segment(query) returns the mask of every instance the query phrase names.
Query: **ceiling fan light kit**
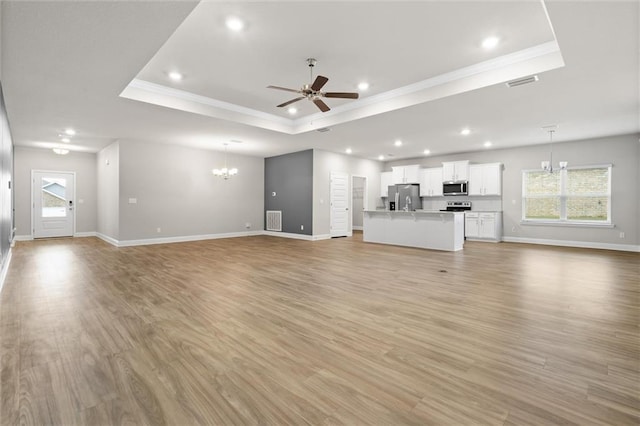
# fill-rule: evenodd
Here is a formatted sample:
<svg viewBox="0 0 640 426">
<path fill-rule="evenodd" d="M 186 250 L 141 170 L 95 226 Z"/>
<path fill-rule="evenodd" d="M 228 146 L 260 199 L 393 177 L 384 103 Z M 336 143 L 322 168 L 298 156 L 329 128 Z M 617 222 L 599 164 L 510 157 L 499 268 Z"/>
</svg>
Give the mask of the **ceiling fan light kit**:
<svg viewBox="0 0 640 426">
<path fill-rule="evenodd" d="M 313 58 L 309 58 L 306 60 L 310 70 L 310 82 L 304 85 L 299 90 L 270 85 L 266 87 L 268 88 L 286 91 L 300 94 L 300 96 L 276 106 L 281 108 L 306 98 L 307 99 L 315 104 L 322 112 L 326 112 L 330 110 L 329 106 L 320 98 L 358 99 L 359 95 L 357 92 L 322 92 L 321 90 L 324 85 L 328 82 L 329 78 L 319 75 L 313 80 L 313 68 L 316 64 L 317 60 Z"/>
</svg>

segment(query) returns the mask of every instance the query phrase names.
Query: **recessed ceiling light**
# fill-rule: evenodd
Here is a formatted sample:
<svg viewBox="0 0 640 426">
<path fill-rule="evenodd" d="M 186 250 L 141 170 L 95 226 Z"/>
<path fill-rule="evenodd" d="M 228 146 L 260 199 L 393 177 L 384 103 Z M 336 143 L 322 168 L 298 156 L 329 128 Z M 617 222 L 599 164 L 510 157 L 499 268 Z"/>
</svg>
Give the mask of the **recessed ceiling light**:
<svg viewBox="0 0 640 426">
<path fill-rule="evenodd" d="M 61 141 L 65 143 L 69 143 L 70 142 L 70 138 L 64 137 L 60 139 L 62 140 Z"/>
<path fill-rule="evenodd" d="M 169 78 L 174 81 L 180 81 L 183 79 L 183 75 L 180 73 L 175 71 L 168 73 Z"/>
<path fill-rule="evenodd" d="M 492 142 L 490 141 L 485 141 L 484 143 L 484 147 L 486 147 L 487 148 L 492 146 Z"/>
<path fill-rule="evenodd" d="M 369 87 L 369 83 L 365 82 L 360 82 L 362 83 L 359 83 L 357 87 L 358 87 L 359 90 L 363 90 L 364 91 L 368 89 Z"/>
<path fill-rule="evenodd" d="M 383 159 L 384 161 L 384 155 L 379 155 L 378 158 L 378 160 L 382 161 Z"/>
<path fill-rule="evenodd" d="M 430 150 L 428 149 L 426 149 L 423 151 L 424 155 L 428 155 L 430 154 Z"/>
<path fill-rule="evenodd" d="M 498 44 L 500 40 L 499 38 L 495 36 L 485 38 L 482 42 L 482 47 L 486 49 L 491 49 L 495 48 Z"/>
<path fill-rule="evenodd" d="M 291 108 L 288 108 L 288 113 L 292 115 L 295 115 L 297 112 L 298 111 L 297 108 L 293 107 L 289 107 Z"/>
<path fill-rule="evenodd" d="M 67 149 L 57 148 L 53 148 L 53 152 L 56 154 L 61 155 L 65 155 L 69 153 L 69 150 Z"/>
<path fill-rule="evenodd" d="M 241 31 L 244 27 L 244 22 L 238 18 L 236 17 L 231 17 L 227 18 L 226 23 L 227 28 L 231 30 L 236 32 Z"/>
<path fill-rule="evenodd" d="M 400 140 L 396 140 L 394 143 L 395 146 L 397 147 L 402 146 L 402 141 Z"/>
<path fill-rule="evenodd" d="M 344 151 L 348 154 L 351 154 L 352 153 L 352 149 L 350 148 L 348 148 Z"/>
<path fill-rule="evenodd" d="M 470 129 L 466 128 L 465 128 L 461 130 L 460 134 L 465 136 L 470 134 L 471 133 Z"/>
<path fill-rule="evenodd" d="M 65 134 L 71 136 L 75 135 L 76 134 L 75 130 L 71 128 L 67 128 L 66 130 L 65 128 Z"/>
</svg>

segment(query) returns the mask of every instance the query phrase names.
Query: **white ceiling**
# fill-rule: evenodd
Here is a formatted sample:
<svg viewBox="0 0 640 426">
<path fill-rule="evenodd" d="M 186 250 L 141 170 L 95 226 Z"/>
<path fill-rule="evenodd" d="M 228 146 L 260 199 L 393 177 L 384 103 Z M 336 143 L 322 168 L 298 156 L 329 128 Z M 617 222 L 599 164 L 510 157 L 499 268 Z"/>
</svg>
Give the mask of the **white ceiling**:
<svg viewBox="0 0 640 426">
<path fill-rule="evenodd" d="M 228 140 L 243 140 L 232 149 L 249 155 L 268 156 L 311 148 L 342 152 L 350 146 L 356 156 L 375 159 L 380 154 L 393 154 L 395 159 L 415 157 L 430 148 L 432 155 L 480 150 L 487 139 L 497 148 L 546 143 L 548 137 L 539 127 L 553 123 L 561 125 L 554 139 L 560 141 L 639 132 L 638 43 L 639 2 L 452 2 L 179 2 L 2 2 L 2 82 L 15 144 L 48 148 L 61 143 L 57 135 L 68 126 L 78 130 L 70 145 L 73 150 L 95 152 L 115 140 L 140 140 L 221 150 Z M 322 115 L 306 99 L 297 103 L 299 114 L 294 118 L 274 106 L 296 95 L 266 88 L 268 84 L 297 88 L 310 79 L 305 60 L 309 55 L 319 59 L 314 73 L 329 76 L 326 91 L 356 91 L 358 81 L 367 80 L 373 86 L 356 101 L 326 99 L 333 111 Z M 541 81 L 510 90 L 501 82 L 537 72 Z M 228 32 L 223 21 L 231 14 L 242 18 L 248 24 L 241 33 Z M 491 52 L 479 47 L 484 36 L 497 34 L 502 42 Z M 178 84 L 167 79 L 168 71 L 180 70 L 186 77 Z M 468 125 L 472 134 L 463 138 L 458 131 Z M 329 125 L 331 132 L 319 133 L 313 129 Z M 403 147 L 393 147 L 394 139 L 403 139 Z"/>
</svg>

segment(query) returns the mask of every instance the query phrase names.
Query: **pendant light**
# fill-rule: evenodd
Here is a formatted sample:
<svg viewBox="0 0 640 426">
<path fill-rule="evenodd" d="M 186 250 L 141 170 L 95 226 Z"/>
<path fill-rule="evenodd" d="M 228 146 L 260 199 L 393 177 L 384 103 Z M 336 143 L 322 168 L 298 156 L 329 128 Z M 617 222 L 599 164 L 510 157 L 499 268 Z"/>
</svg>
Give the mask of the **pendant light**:
<svg viewBox="0 0 640 426">
<path fill-rule="evenodd" d="M 234 176 L 238 174 L 238 170 L 237 168 L 233 168 L 229 169 L 227 165 L 227 149 L 228 143 L 224 143 L 225 148 L 225 152 L 224 167 L 221 169 L 213 169 L 212 172 L 214 176 L 221 177 L 226 180 L 230 178 L 232 176 Z"/>
<path fill-rule="evenodd" d="M 548 173 L 553 173 L 554 169 L 553 168 L 553 135 L 559 126 L 555 125 L 546 126 L 541 128 L 549 133 L 550 147 L 550 154 L 549 161 L 541 161 L 541 168 L 545 171 L 550 172 Z M 564 170 L 567 168 L 568 162 L 564 161 L 559 161 L 559 169 Z"/>
</svg>

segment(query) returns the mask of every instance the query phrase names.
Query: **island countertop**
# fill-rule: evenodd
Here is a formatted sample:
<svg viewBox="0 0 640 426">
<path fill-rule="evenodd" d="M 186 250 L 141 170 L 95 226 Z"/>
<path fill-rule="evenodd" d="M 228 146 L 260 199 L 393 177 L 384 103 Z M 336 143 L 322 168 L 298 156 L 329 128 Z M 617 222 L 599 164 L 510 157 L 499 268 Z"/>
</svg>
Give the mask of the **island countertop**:
<svg viewBox="0 0 640 426">
<path fill-rule="evenodd" d="M 365 210 L 363 224 L 363 241 L 370 242 L 449 251 L 462 250 L 464 242 L 464 212 L 459 212 L 428 210 L 404 211 L 378 210 Z"/>
</svg>

